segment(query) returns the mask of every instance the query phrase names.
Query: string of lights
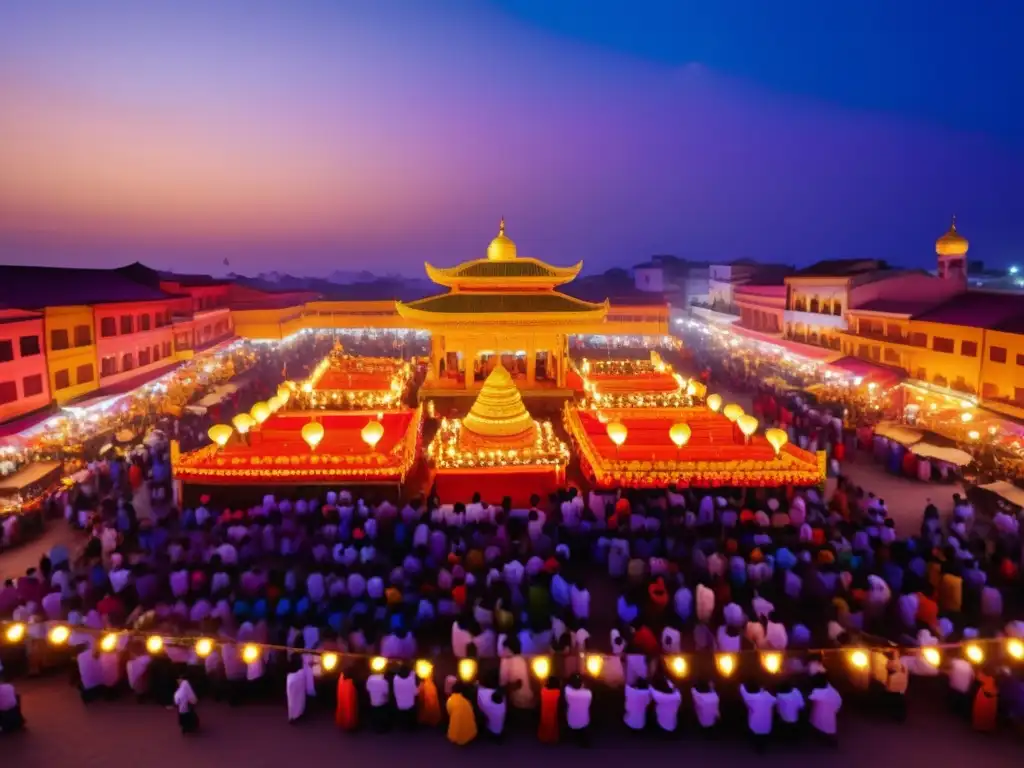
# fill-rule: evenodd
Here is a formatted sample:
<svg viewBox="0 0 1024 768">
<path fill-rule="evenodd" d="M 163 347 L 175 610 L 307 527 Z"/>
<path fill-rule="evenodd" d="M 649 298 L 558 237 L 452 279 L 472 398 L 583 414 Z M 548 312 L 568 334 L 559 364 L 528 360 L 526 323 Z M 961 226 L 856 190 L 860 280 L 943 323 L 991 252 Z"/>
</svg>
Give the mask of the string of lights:
<svg viewBox="0 0 1024 768">
<path fill-rule="evenodd" d="M 739 668 L 741 660 L 759 657 L 761 668 L 770 675 L 783 672 L 786 658 L 814 654 L 833 657 L 842 656 L 853 670 L 867 670 L 871 664 L 871 654 L 897 652 L 902 656 L 917 656 L 938 673 L 945 657 L 959 656 L 975 666 L 997 659 L 1007 663 L 1024 662 L 1024 640 L 1014 637 L 973 639 L 914 648 L 869 643 L 823 648 L 780 651 L 753 649 L 732 652 L 708 651 L 660 655 L 667 671 L 677 678 L 685 678 L 696 660 L 713 661 L 715 670 L 723 677 L 729 677 Z M 371 671 L 383 672 L 393 664 L 409 662 L 403 659 L 390 659 L 378 654 L 358 653 L 328 649 L 311 649 L 266 643 L 225 641 L 203 636 L 171 636 L 157 632 L 134 630 L 97 630 L 58 622 L 47 629 L 46 642 L 55 647 L 68 646 L 74 632 L 99 637 L 98 648 L 103 652 L 116 652 L 122 638 L 142 640 L 148 654 L 163 653 L 167 646 L 190 647 L 198 658 L 205 659 L 220 646 L 240 646 L 239 655 L 243 662 L 252 663 L 270 651 L 319 656 L 322 670 L 332 672 L 342 660 L 368 659 Z M 30 625 L 23 622 L 0 622 L 0 635 L 9 644 L 24 643 L 29 636 Z M 591 677 L 599 679 L 609 654 L 587 652 L 576 654 Z M 552 670 L 552 654 L 521 654 L 529 659 L 532 671 L 541 679 L 546 679 Z M 477 677 L 478 660 L 464 657 L 457 662 L 458 677 L 467 682 Z M 414 663 L 416 674 L 422 678 L 431 677 L 437 657 L 420 657 Z"/>
</svg>

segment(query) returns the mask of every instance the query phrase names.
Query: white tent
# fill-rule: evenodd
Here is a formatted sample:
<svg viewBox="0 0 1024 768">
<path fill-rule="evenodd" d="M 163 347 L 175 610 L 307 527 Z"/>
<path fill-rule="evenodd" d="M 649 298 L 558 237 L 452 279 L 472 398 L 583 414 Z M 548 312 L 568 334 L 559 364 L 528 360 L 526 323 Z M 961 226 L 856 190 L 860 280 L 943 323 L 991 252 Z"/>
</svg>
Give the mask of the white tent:
<svg viewBox="0 0 1024 768">
<path fill-rule="evenodd" d="M 972 455 L 967 452 L 957 448 L 937 446 L 926 442 L 918 442 L 910 448 L 911 452 L 920 457 L 942 461 L 959 466 L 965 466 L 971 463 L 973 459 Z"/>
<path fill-rule="evenodd" d="M 876 426 L 874 431 L 877 435 L 882 436 L 906 446 L 914 445 L 922 440 L 924 436 L 922 432 L 893 422 L 881 422 Z"/>
<path fill-rule="evenodd" d="M 1024 490 L 1006 481 L 997 481 L 989 484 L 978 486 L 983 490 L 988 491 L 997 495 L 1016 506 L 1024 508 Z"/>
</svg>

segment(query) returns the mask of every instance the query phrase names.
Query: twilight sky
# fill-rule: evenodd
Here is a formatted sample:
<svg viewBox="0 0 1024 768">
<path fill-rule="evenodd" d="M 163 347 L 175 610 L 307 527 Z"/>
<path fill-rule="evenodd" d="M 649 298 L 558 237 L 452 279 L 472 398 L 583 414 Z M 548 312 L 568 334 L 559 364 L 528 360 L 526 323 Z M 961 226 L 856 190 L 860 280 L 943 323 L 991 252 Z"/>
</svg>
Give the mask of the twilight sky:
<svg viewBox="0 0 1024 768">
<path fill-rule="evenodd" d="M 181 271 L 234 271 L 322 274 L 338 268 L 421 274 L 424 259 L 444 266 L 482 255 L 502 213 L 521 252 L 564 265 L 583 258 L 588 271 L 631 265 L 657 252 L 715 261 L 746 257 L 803 264 L 822 258 L 877 257 L 912 266 L 933 265 L 933 243 L 955 213 L 975 257 L 997 266 L 1024 260 L 1024 64 L 1017 48 L 1024 10 L 1021 0 L 986 0 L 983 6 L 950 0 L 462 0 L 4 0 L 0 5 L 0 262 L 113 267 L 134 260 Z"/>
</svg>

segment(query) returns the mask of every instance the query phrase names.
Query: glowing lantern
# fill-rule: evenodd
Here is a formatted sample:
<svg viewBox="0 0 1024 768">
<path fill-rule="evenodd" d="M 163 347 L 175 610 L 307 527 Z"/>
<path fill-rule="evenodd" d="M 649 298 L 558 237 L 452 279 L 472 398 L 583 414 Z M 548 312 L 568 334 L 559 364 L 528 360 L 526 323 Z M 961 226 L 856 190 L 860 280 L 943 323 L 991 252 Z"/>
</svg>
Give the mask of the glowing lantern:
<svg viewBox="0 0 1024 768">
<path fill-rule="evenodd" d="M 789 442 L 788 434 L 785 430 L 778 428 L 772 428 L 765 431 L 765 437 L 775 451 L 776 455 L 780 455 L 781 449 Z"/>
<path fill-rule="evenodd" d="M 765 670 L 771 674 L 776 674 L 781 670 L 782 662 L 781 654 L 772 652 L 762 654 L 761 661 Z"/>
<path fill-rule="evenodd" d="M 260 401 L 253 405 L 250 412 L 251 415 L 258 425 L 262 425 L 267 419 L 272 414 L 268 403 L 264 401 Z"/>
<path fill-rule="evenodd" d="M 303 439 L 307 444 L 311 450 L 315 451 L 317 447 L 324 437 L 325 429 L 321 423 L 312 421 L 304 425 L 301 430 L 301 435 Z"/>
<path fill-rule="evenodd" d="M 268 399 L 267 404 L 270 409 L 272 413 L 278 411 L 284 404 L 282 399 L 275 395 Z"/>
<path fill-rule="evenodd" d="M 55 645 L 62 645 L 67 642 L 70 636 L 70 631 L 68 627 L 63 625 L 59 625 L 52 628 L 48 635 L 49 642 Z"/>
<path fill-rule="evenodd" d="M 850 653 L 849 660 L 852 666 L 862 670 L 867 668 L 869 664 L 869 658 L 866 652 L 861 650 L 857 650 Z"/>
<path fill-rule="evenodd" d="M 725 406 L 722 412 L 727 419 L 732 422 L 736 422 L 740 416 L 744 415 L 744 410 L 739 404 L 732 403 Z"/>
<path fill-rule="evenodd" d="M 687 673 L 687 662 L 683 656 L 675 656 L 670 659 L 669 666 L 670 671 L 675 677 L 680 678 L 684 677 Z"/>
<path fill-rule="evenodd" d="M 117 636 L 113 633 L 109 633 L 103 637 L 100 642 L 100 647 L 102 651 L 109 653 L 115 651 L 117 640 Z"/>
<path fill-rule="evenodd" d="M 384 435 L 384 428 L 380 421 L 371 420 L 361 429 L 361 439 L 370 447 L 371 451 L 375 450 L 376 446 Z"/>
<path fill-rule="evenodd" d="M 225 424 L 218 424 L 209 428 L 208 433 L 209 438 L 219 447 L 223 448 L 231 437 L 232 431 L 232 427 Z"/>
<path fill-rule="evenodd" d="M 232 420 L 233 425 L 240 435 L 245 435 L 256 423 L 252 416 L 247 413 L 239 413 Z"/>
<path fill-rule="evenodd" d="M 464 658 L 459 661 L 458 666 L 458 674 L 460 679 L 464 682 L 469 682 L 475 677 L 477 669 L 477 664 L 474 659 Z"/>
<path fill-rule="evenodd" d="M 968 438 L 973 441 L 977 441 L 980 437 L 980 433 L 976 430 L 971 430 L 968 434 Z"/>
<path fill-rule="evenodd" d="M 247 644 L 243 647 L 242 654 L 242 660 L 247 664 L 252 663 L 258 660 L 260 655 L 260 651 L 258 646 L 254 644 Z"/>
<path fill-rule="evenodd" d="M 15 643 L 19 642 L 24 638 L 26 630 L 25 624 L 20 622 L 11 625 L 6 629 L 5 637 L 8 642 Z"/>
<path fill-rule="evenodd" d="M 303 384 L 301 388 L 304 394 L 311 394 L 313 390 L 313 386 L 311 382 L 308 381 Z"/>
<path fill-rule="evenodd" d="M 1024 641 L 1017 638 L 1009 638 L 1006 645 L 1006 650 L 1009 655 L 1016 660 L 1020 660 L 1024 659 Z"/>
<path fill-rule="evenodd" d="M 321 665 L 323 670 L 328 672 L 332 671 L 337 667 L 338 661 L 338 654 L 331 652 L 326 652 L 321 657 Z"/>
<path fill-rule="evenodd" d="M 755 433 L 759 425 L 757 418 L 751 415 L 743 414 L 736 419 L 736 424 L 745 437 L 749 438 L 751 436 Z"/>
<path fill-rule="evenodd" d="M 722 406 L 722 397 L 717 393 L 708 396 L 706 400 L 707 407 L 712 411 L 717 413 Z"/>
<path fill-rule="evenodd" d="M 287 404 L 290 399 L 291 393 L 291 389 L 285 384 L 283 384 L 278 387 L 276 395 L 281 400 L 283 404 Z"/>
<path fill-rule="evenodd" d="M 415 673 L 418 678 L 423 679 L 427 679 L 432 676 L 433 666 L 431 662 L 422 658 L 415 663 Z"/>
<path fill-rule="evenodd" d="M 213 652 L 213 641 L 208 638 L 200 638 L 195 645 L 195 653 L 200 658 L 206 658 Z"/>
<path fill-rule="evenodd" d="M 707 389 L 706 385 L 699 381 L 693 381 L 692 379 L 687 388 L 687 394 L 698 399 L 703 397 L 706 395 Z"/>
<path fill-rule="evenodd" d="M 973 420 L 973 414 L 969 412 L 963 412 L 960 417 L 962 422 L 966 424 Z"/>
<path fill-rule="evenodd" d="M 972 643 L 965 648 L 965 654 L 968 660 L 975 664 L 981 664 L 984 660 L 985 655 L 982 649 L 979 645 Z"/>
<path fill-rule="evenodd" d="M 941 655 L 938 649 L 933 647 L 927 647 L 922 650 L 921 654 L 923 659 L 931 666 L 937 668 L 941 661 Z"/>
<path fill-rule="evenodd" d="M 370 666 L 371 670 L 376 673 L 382 673 L 387 667 L 387 658 L 380 656 L 376 656 L 371 659 Z"/>
<path fill-rule="evenodd" d="M 538 679 L 546 680 L 550 674 L 551 670 L 551 664 L 549 659 L 544 656 L 539 656 L 534 658 L 531 665 L 532 670 Z"/>
<path fill-rule="evenodd" d="M 677 448 L 681 448 L 687 444 L 691 436 L 692 432 L 691 428 L 688 424 L 680 422 L 670 426 L 669 433 L 670 438 Z"/>
<path fill-rule="evenodd" d="M 616 446 L 618 448 L 624 443 L 627 437 L 628 431 L 627 427 L 619 421 L 607 423 L 606 428 L 607 435 Z"/>
<path fill-rule="evenodd" d="M 725 677 L 727 677 L 731 675 L 735 669 L 735 658 L 730 654 L 718 654 L 716 657 L 716 664 L 720 673 Z"/>
<path fill-rule="evenodd" d="M 163 650 L 164 644 L 163 639 L 159 636 L 153 635 L 146 639 L 146 649 L 151 654 L 156 654 Z"/>
<path fill-rule="evenodd" d="M 593 677 L 599 677 L 603 668 L 603 657 L 598 654 L 592 654 L 586 658 L 586 668 L 588 673 Z"/>
</svg>

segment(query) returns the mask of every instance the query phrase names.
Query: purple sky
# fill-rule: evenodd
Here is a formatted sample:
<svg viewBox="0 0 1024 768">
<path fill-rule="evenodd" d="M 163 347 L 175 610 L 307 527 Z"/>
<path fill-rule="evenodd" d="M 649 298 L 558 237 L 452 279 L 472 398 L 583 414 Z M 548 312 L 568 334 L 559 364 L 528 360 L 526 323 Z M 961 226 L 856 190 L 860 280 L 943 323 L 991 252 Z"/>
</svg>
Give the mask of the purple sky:
<svg viewBox="0 0 1024 768">
<path fill-rule="evenodd" d="M 4 263 L 113 266 L 136 260 L 181 271 L 222 271 L 225 256 L 234 270 L 321 274 L 336 269 L 393 270 L 421 276 L 424 259 L 443 266 L 482 255 L 502 213 L 521 252 L 563 265 L 584 259 L 587 271 L 636 263 L 658 252 L 714 261 L 746 257 L 803 264 L 822 258 L 877 257 L 912 266 L 932 266 L 934 241 L 955 213 L 975 257 L 995 265 L 1024 260 L 1024 147 L 1009 140 L 887 110 L 876 113 L 805 95 L 791 95 L 703 63 L 674 64 L 553 31 L 498 6 L 465 0 L 418 2 L 264 2 L 32 2 L 13 0 L 0 7 L 0 256 Z"/>
</svg>

